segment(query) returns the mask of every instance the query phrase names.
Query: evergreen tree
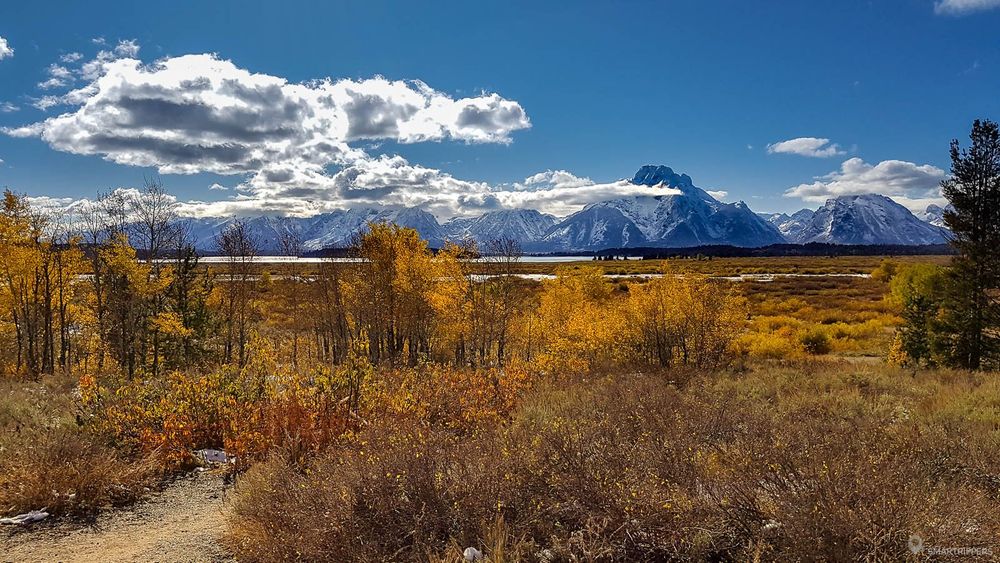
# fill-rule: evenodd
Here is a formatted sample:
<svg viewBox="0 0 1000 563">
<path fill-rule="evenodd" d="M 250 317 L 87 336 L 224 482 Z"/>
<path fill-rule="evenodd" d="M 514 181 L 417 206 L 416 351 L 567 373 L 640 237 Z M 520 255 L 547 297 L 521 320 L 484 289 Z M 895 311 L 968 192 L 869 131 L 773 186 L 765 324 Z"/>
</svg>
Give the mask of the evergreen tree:
<svg viewBox="0 0 1000 563">
<path fill-rule="evenodd" d="M 936 341 L 939 354 L 950 364 L 969 369 L 979 369 L 996 363 L 999 347 L 997 330 L 1000 326 L 1000 225 L 1000 132 L 996 123 L 988 120 L 976 120 L 972 126 L 969 148 L 962 148 L 956 139 L 951 144 L 951 177 L 942 182 L 943 193 L 955 210 L 946 213 L 944 219 L 953 236 L 952 243 L 959 253 L 953 260 Z"/>
</svg>

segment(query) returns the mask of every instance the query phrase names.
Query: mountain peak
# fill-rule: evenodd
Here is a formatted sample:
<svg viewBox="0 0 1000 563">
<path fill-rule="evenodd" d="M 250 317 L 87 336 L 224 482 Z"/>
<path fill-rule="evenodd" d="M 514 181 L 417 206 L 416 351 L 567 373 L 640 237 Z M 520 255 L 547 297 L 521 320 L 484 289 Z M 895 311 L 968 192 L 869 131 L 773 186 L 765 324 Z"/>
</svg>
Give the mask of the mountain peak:
<svg viewBox="0 0 1000 563">
<path fill-rule="evenodd" d="M 631 184 L 653 186 L 660 184 L 664 184 L 668 186 L 682 189 L 694 187 L 691 177 L 686 174 L 677 174 L 672 168 L 662 165 L 644 165 L 637 171 L 632 180 Z"/>
</svg>

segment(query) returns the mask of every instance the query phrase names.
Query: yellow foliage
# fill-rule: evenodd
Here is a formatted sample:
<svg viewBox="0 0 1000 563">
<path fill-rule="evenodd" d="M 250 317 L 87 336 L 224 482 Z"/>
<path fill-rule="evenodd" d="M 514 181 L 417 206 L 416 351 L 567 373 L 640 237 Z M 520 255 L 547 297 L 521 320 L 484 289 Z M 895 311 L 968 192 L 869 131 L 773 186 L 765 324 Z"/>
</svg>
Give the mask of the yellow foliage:
<svg viewBox="0 0 1000 563">
<path fill-rule="evenodd" d="M 184 337 L 189 336 L 194 332 L 189 328 L 185 327 L 180 316 L 173 312 L 161 312 L 152 318 L 150 322 L 152 330 L 169 337 Z"/>
<path fill-rule="evenodd" d="M 541 369 L 555 373 L 584 372 L 623 359 L 627 352 L 619 339 L 625 330 L 625 319 L 620 302 L 612 299 L 612 290 L 602 277 L 602 271 L 596 267 L 583 269 L 559 271 L 556 279 L 544 281 L 536 316 L 541 351 L 536 360 Z"/>
<path fill-rule="evenodd" d="M 693 274 L 678 276 L 667 270 L 662 276 L 631 290 L 628 297 L 629 326 L 634 332 L 633 336 L 642 357 L 648 361 L 665 366 L 681 364 L 705 368 L 719 367 L 728 361 L 731 344 L 745 328 L 748 315 L 747 301 L 731 283 L 713 281 Z"/>
</svg>

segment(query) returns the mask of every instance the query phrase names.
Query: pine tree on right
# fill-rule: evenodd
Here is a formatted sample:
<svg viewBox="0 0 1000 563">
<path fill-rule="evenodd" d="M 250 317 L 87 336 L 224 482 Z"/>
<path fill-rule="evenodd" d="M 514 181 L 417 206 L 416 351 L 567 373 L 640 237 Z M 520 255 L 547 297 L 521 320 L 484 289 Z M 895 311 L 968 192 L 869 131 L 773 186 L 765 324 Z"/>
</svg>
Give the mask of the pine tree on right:
<svg viewBox="0 0 1000 563">
<path fill-rule="evenodd" d="M 976 120 L 972 125 L 969 147 L 962 147 L 957 139 L 951 142 L 951 176 L 942 182 L 942 193 L 950 201 L 952 209 L 945 213 L 944 220 L 952 235 L 952 244 L 957 253 L 948 271 L 941 306 L 933 323 L 933 351 L 943 364 L 975 370 L 998 366 L 1000 347 L 1000 133 L 997 123 L 989 120 Z"/>
</svg>

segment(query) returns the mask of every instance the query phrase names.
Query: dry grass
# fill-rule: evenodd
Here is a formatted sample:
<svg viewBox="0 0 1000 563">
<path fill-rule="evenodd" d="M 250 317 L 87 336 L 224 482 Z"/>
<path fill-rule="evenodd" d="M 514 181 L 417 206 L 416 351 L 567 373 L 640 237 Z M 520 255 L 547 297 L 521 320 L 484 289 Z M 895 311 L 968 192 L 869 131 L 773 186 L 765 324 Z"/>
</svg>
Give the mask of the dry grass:
<svg viewBox="0 0 1000 563">
<path fill-rule="evenodd" d="M 824 278 L 778 278 L 771 282 L 746 282 L 742 284 L 750 304 L 752 319 L 748 332 L 742 337 L 741 348 L 752 357 L 763 359 L 789 359 L 800 358 L 806 355 L 829 354 L 844 356 L 868 356 L 885 357 L 890 345 L 895 327 L 900 321 L 896 310 L 884 297 L 887 288 L 885 283 L 873 279 L 828 277 Z M 825 345 L 815 346 L 816 341 L 823 341 Z"/>
<path fill-rule="evenodd" d="M 52 376 L 37 382 L 0 380 L 0 512 L 5 516 L 43 508 L 56 515 L 92 516 L 100 507 L 129 502 L 138 497 L 145 487 L 155 483 L 158 476 L 157 467 L 147 459 L 128 459 L 77 424 L 75 417 L 74 379 Z"/>
<path fill-rule="evenodd" d="M 230 539 L 237 556 L 248 561 L 300 559 L 337 561 L 456 560 L 464 546 L 477 546 L 495 561 L 646 561 L 676 559 L 901 559 L 907 555 L 906 540 L 916 531 L 930 545 L 1000 548 L 1000 513 L 996 510 L 1000 460 L 1000 415 L 995 407 L 1000 386 L 990 377 L 944 372 L 923 374 L 920 380 L 891 369 L 805 363 L 740 375 L 674 374 L 684 385 L 670 384 L 663 375 L 617 377 L 559 385 L 533 392 L 504 426 L 484 425 L 463 434 L 426 422 L 375 421 L 367 429 L 304 466 L 289 465 L 278 456 L 252 469 L 237 482 Z"/>
<path fill-rule="evenodd" d="M 870 274 L 886 257 L 882 256 L 792 257 L 746 257 L 701 259 L 693 258 L 604 261 L 585 260 L 573 262 L 521 262 L 516 267 L 516 272 L 524 274 L 554 274 L 557 268 L 581 269 L 600 265 L 608 274 L 631 275 L 658 273 L 667 268 L 676 271 L 718 276 L 732 276 L 742 274 L 762 274 L 771 273 L 820 275 L 825 274 Z M 266 272 L 274 278 L 290 275 L 315 275 L 318 270 L 318 263 L 282 264 L 260 264 L 255 268 L 262 273 Z M 919 263 L 946 264 L 951 256 L 898 256 L 891 259 L 902 264 Z M 487 266 L 473 263 L 468 265 L 472 273 L 487 273 Z M 222 272 L 226 266 L 217 263 L 206 265 L 212 272 Z"/>
<path fill-rule="evenodd" d="M 586 261 L 566 263 L 535 263 L 523 262 L 517 266 L 520 273 L 553 273 L 557 267 L 584 268 L 599 264 L 607 273 L 623 275 L 658 273 L 667 268 L 673 271 L 697 273 L 714 276 L 733 276 L 743 274 L 768 274 L 772 273 L 821 275 L 826 274 L 869 274 L 886 258 L 877 256 L 843 256 L 839 257 L 750 257 L 702 259 L 690 258 L 613 261 Z M 950 260 L 949 256 L 900 256 L 892 259 L 901 263 L 927 263 L 942 264 Z"/>
</svg>

